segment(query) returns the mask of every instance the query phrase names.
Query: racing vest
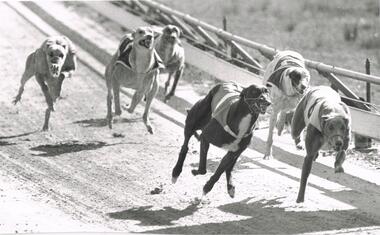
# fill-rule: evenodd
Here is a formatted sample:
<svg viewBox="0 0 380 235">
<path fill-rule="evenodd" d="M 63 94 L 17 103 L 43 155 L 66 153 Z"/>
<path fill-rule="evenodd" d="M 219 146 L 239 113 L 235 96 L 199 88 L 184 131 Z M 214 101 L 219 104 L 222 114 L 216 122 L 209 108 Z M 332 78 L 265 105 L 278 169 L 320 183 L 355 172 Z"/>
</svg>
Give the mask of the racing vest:
<svg viewBox="0 0 380 235">
<path fill-rule="evenodd" d="M 129 57 L 132 50 L 133 40 L 132 35 L 127 34 L 127 35 L 122 38 L 120 44 L 118 48 L 118 57 L 116 61 L 116 63 L 118 63 L 122 65 L 131 70 L 133 70 L 129 60 Z M 151 69 L 145 73 L 148 73 L 156 69 L 163 68 L 165 67 L 161 59 L 155 50 L 154 50 L 153 54 L 154 58 L 154 63 Z"/>
<path fill-rule="evenodd" d="M 319 119 L 319 115 L 322 104 L 328 105 L 331 104 L 331 107 L 341 107 L 339 103 L 341 103 L 341 99 L 338 93 L 333 90 L 332 88 L 324 86 L 318 86 L 310 89 L 305 96 L 307 101 L 304 114 L 304 120 L 306 125 L 311 124 L 321 132 L 322 132 L 321 122 Z M 334 108 L 334 114 L 339 115 L 343 112 L 342 116 L 346 115 L 342 109 L 338 108 Z"/>
<path fill-rule="evenodd" d="M 216 93 L 213 97 L 211 105 L 212 109 L 212 117 L 216 119 L 220 125 L 224 128 L 225 131 L 235 138 L 237 138 L 237 136 L 231 129 L 228 125 L 227 121 L 227 117 L 230 110 L 231 105 L 239 101 L 241 92 L 244 88 L 242 86 L 234 82 L 229 82 L 227 83 L 223 83 Z M 251 134 L 252 130 L 243 136 L 245 137 Z"/>
</svg>

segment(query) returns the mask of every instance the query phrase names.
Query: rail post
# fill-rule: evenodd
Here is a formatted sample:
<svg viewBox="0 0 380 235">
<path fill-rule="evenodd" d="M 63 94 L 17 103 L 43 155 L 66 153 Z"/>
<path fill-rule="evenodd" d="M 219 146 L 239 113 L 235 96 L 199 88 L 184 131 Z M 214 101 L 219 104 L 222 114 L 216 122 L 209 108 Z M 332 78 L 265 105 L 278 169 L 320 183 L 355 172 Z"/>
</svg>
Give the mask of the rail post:
<svg viewBox="0 0 380 235">
<path fill-rule="evenodd" d="M 372 139 L 365 136 L 360 136 L 362 135 L 355 134 L 354 139 L 355 149 L 360 150 L 360 151 L 367 150 L 372 147 Z M 370 104 L 371 98 L 371 84 L 368 82 L 366 82 L 366 96 L 367 102 L 369 102 Z M 370 75 L 370 62 L 368 58 L 367 57 L 365 64 L 366 74 L 369 75 Z"/>
</svg>

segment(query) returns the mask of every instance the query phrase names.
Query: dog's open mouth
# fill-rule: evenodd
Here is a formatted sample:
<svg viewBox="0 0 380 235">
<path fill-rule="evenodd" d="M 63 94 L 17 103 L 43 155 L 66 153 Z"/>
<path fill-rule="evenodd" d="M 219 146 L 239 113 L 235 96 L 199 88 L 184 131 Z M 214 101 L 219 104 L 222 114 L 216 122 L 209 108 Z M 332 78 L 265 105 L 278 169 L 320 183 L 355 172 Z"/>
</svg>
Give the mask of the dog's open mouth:
<svg viewBox="0 0 380 235">
<path fill-rule="evenodd" d="M 59 65 L 60 64 L 50 64 L 50 65 L 49 69 L 52 76 L 56 78 L 57 77 L 59 76 L 61 68 Z"/>
<path fill-rule="evenodd" d="M 139 45 L 140 45 L 148 49 L 151 48 L 152 44 L 152 39 L 150 38 L 146 38 L 144 39 L 139 41 Z"/>
<path fill-rule="evenodd" d="M 298 93 L 302 95 L 304 94 L 307 88 L 299 88 L 297 87 L 295 88 Z"/>
</svg>

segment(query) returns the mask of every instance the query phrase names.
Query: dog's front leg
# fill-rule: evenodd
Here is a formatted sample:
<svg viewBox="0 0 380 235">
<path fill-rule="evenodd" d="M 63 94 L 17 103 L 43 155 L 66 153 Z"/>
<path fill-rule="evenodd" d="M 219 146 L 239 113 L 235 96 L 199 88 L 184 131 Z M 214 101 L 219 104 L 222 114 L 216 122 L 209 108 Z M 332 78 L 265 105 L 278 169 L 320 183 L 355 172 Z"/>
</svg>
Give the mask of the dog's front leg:
<svg viewBox="0 0 380 235">
<path fill-rule="evenodd" d="M 48 90 L 48 88 L 44 81 L 43 76 L 38 74 L 36 75 L 36 79 L 42 90 L 45 97 L 48 107 L 45 112 L 45 116 L 43 128 L 43 129 L 41 130 L 46 131 L 49 129 L 49 122 L 51 111 L 54 111 L 53 100 Z"/>
<path fill-rule="evenodd" d="M 212 190 L 212 189 L 214 185 L 219 179 L 221 175 L 225 172 L 227 168 L 234 164 L 235 158 L 236 158 L 241 154 L 242 150 L 237 150 L 239 151 L 233 152 L 229 151 L 223 158 L 220 163 L 217 169 L 204 186 L 203 189 L 203 194 L 205 195 Z"/>
<path fill-rule="evenodd" d="M 291 124 L 291 135 L 295 142 L 296 148 L 301 150 L 303 147 L 301 143 L 301 137 L 300 137 L 302 132 L 306 126 L 304 118 L 304 108 L 305 98 L 303 98 L 297 106 L 294 112 Z"/>
<path fill-rule="evenodd" d="M 23 93 L 26 82 L 34 75 L 35 75 L 34 56 L 34 53 L 33 53 L 29 55 L 27 59 L 25 69 L 22 76 L 20 83 L 20 87 L 19 88 L 18 93 L 15 98 L 14 97 L 13 103 L 16 104 L 20 101 Z"/>
<path fill-rule="evenodd" d="M 344 170 L 342 166 L 344 161 L 345 161 L 346 155 L 346 151 L 344 150 L 337 152 L 336 159 L 334 165 L 335 169 L 335 173 L 343 173 L 344 171 Z"/>
<path fill-rule="evenodd" d="M 152 103 L 154 98 L 156 95 L 158 91 L 158 86 L 157 75 L 156 77 L 153 81 L 152 87 L 150 91 L 146 94 L 146 101 L 145 108 L 143 116 L 143 120 L 146 126 L 149 133 L 153 134 L 154 132 L 154 130 L 150 122 L 149 117 L 150 107 Z"/>
<path fill-rule="evenodd" d="M 235 165 L 237 161 L 238 157 L 236 157 L 233 162 L 226 170 L 227 189 L 227 191 L 230 197 L 233 198 L 234 198 L 235 192 L 235 187 L 232 180 L 232 172 L 233 168 Z"/>
<path fill-rule="evenodd" d="M 183 68 L 179 69 L 181 70 L 176 71 L 175 76 L 174 74 L 174 79 L 172 87 L 169 93 L 167 95 L 166 93 L 166 89 L 165 90 L 165 94 L 166 94 L 164 102 L 166 102 L 173 96 L 174 96 L 177 85 L 179 80 L 182 76 L 183 72 Z M 166 88 L 166 84 L 165 83 L 165 88 Z"/>
<path fill-rule="evenodd" d="M 307 180 L 311 170 L 313 161 L 317 157 L 319 150 L 321 147 L 323 143 L 323 138 L 321 133 L 315 128 L 310 125 L 309 125 L 307 129 L 307 134 L 305 143 L 306 147 L 307 154 L 304 160 L 301 176 L 299 192 L 298 193 L 297 201 L 295 202 L 299 203 L 304 202 L 305 188 L 306 188 Z"/>
<path fill-rule="evenodd" d="M 165 99 L 164 102 L 166 102 L 166 97 L 168 89 L 169 85 L 170 87 L 170 82 L 173 75 L 173 72 L 170 71 L 168 74 L 168 77 L 165 83 L 164 90 Z"/>
<path fill-rule="evenodd" d="M 198 168 L 198 170 L 192 170 L 192 173 L 194 176 L 198 175 L 202 175 L 206 174 L 207 170 L 206 171 L 207 156 L 210 144 L 203 136 L 204 135 L 201 135 L 200 146 L 200 160 Z"/>
<path fill-rule="evenodd" d="M 266 149 L 265 154 L 263 158 L 264 159 L 268 159 L 272 158 L 272 153 L 273 135 L 274 127 L 275 127 L 277 120 L 278 111 L 274 108 L 273 107 L 273 112 L 270 118 L 269 129 L 268 138 L 267 136 Z"/>
</svg>

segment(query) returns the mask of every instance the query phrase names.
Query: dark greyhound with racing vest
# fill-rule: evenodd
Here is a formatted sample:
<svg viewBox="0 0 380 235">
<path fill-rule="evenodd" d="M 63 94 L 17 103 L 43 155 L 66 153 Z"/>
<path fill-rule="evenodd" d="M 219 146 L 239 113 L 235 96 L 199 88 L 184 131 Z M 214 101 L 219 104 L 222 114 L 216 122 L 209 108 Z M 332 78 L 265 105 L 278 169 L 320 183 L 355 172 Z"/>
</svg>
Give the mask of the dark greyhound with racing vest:
<svg viewBox="0 0 380 235">
<path fill-rule="evenodd" d="M 300 101 L 295 110 L 291 126 L 291 134 L 298 148 L 302 148 L 300 136 L 305 127 L 307 128 L 306 133 L 305 145 L 307 154 L 304 160 L 297 203 L 303 202 L 307 180 L 311 170 L 313 161 L 315 161 L 321 148 L 325 146 L 336 151 L 335 169 L 335 173 L 344 172 L 342 165 L 345 159 L 347 149 L 349 145 L 350 137 L 350 115 L 348 107 L 342 102 L 339 94 L 329 87 L 325 86 L 319 86 L 310 89 Z"/>
<path fill-rule="evenodd" d="M 238 158 L 241 154 L 248 146 L 251 140 L 253 130 L 259 114 L 264 114 L 267 108 L 271 103 L 268 90 L 265 86 L 252 85 L 246 88 L 231 82 L 219 84 L 212 88 L 206 96 L 195 104 L 189 111 L 186 120 L 184 132 L 184 142 L 181 149 L 178 160 L 172 172 L 172 180 L 174 184 L 182 171 L 184 161 L 188 151 L 188 144 L 191 137 L 198 130 L 203 130 L 200 139 L 200 162 L 197 170 L 192 170 L 193 175 L 206 174 L 206 169 L 207 155 L 210 143 L 216 146 L 229 150 L 223 158 L 216 171 L 203 188 L 203 193 L 206 194 L 210 191 L 223 173 L 226 172 L 227 182 L 227 189 L 230 196 L 234 198 L 235 188 L 231 179 L 231 173 Z"/>
</svg>

